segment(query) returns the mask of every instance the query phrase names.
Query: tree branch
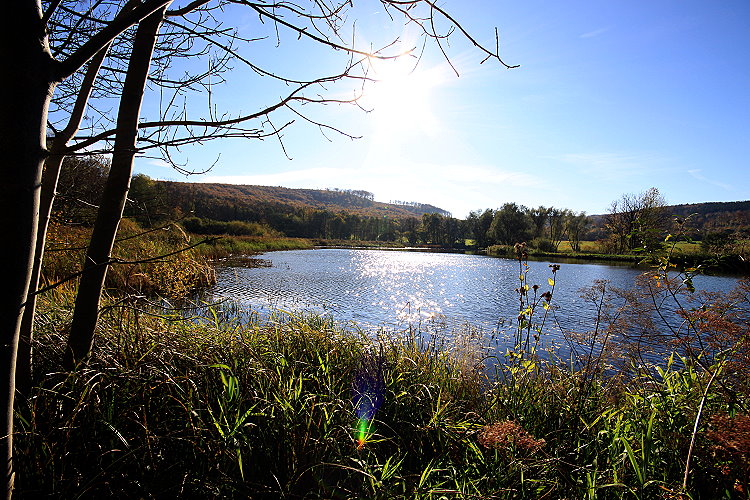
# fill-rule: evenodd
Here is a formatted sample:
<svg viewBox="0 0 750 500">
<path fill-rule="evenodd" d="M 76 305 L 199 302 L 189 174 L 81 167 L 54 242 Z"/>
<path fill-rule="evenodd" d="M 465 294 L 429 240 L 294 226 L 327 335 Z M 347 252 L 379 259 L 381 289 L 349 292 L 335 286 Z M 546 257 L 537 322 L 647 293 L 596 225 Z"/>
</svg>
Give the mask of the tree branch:
<svg viewBox="0 0 750 500">
<path fill-rule="evenodd" d="M 304 83 L 278 102 L 266 108 L 250 114 L 225 120 L 206 121 L 202 120 L 163 120 L 148 122 L 142 122 L 138 124 L 139 130 L 150 128 L 160 128 L 172 126 L 219 128 L 225 128 L 267 115 L 280 108 L 286 106 L 292 101 L 325 102 L 335 102 L 342 103 L 355 101 L 356 99 L 350 101 L 316 100 L 297 95 L 304 90 L 313 85 L 327 82 L 350 76 L 348 73 L 351 68 L 347 68 L 347 70 L 341 74 Z M 86 138 L 74 145 L 66 148 L 66 152 L 73 152 L 82 150 L 96 143 L 116 135 L 116 129 L 110 129 L 90 138 Z"/>
<path fill-rule="evenodd" d="M 118 14 L 112 22 L 88 40 L 55 68 L 54 77 L 55 81 L 61 81 L 69 77 L 85 64 L 88 60 L 110 43 L 119 35 L 153 13 L 169 4 L 173 0 L 147 0 L 128 12 Z"/>
</svg>

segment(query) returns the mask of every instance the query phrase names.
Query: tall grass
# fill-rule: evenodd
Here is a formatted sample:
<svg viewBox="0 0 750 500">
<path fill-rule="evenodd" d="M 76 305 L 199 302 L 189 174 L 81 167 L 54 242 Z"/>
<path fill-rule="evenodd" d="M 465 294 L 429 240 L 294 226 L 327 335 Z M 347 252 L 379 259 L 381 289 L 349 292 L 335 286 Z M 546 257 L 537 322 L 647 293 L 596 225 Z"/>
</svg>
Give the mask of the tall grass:
<svg viewBox="0 0 750 500">
<path fill-rule="evenodd" d="M 112 253 L 113 261 L 108 270 L 106 288 L 116 294 L 160 295 L 172 299 L 182 299 L 207 285 L 212 284 L 215 279 L 213 270 L 204 256 L 199 253 L 199 247 L 190 248 L 196 241 L 175 224 L 147 232 L 131 220 L 124 219 L 120 225 L 116 242 Z M 43 281 L 45 285 L 53 285 L 76 276 L 81 271 L 91 228 L 61 225 L 52 223 L 50 227 L 43 267 Z"/>
<path fill-rule="evenodd" d="M 297 238 L 271 237 L 236 236 L 222 236 L 217 239 L 209 241 L 205 245 L 201 245 L 198 250 L 202 256 L 211 260 L 217 260 L 235 257 L 245 256 L 267 251 L 307 249 L 312 248 L 313 244 L 309 240 Z"/>
<path fill-rule="evenodd" d="M 84 498 L 118 497 L 127 498 L 223 497 L 230 498 L 707 498 L 747 498 L 750 435 L 748 363 L 748 284 L 727 298 L 713 295 L 683 311 L 689 329 L 678 329 L 673 336 L 674 355 L 647 363 L 634 349 L 629 356 L 609 347 L 635 333 L 648 340 L 623 308 L 644 315 L 637 293 L 605 310 L 604 285 L 588 295 L 602 307 L 590 331 L 571 337 L 580 348 L 582 364 L 571 366 L 558 359 L 554 351 L 541 352 L 547 323 L 554 312 L 554 267 L 546 285 L 535 288 L 525 273 L 521 248 L 521 289 L 516 346 L 503 357 L 476 343 L 471 331 L 461 332 L 449 348 L 422 332 L 362 332 L 337 326 L 329 317 L 281 312 L 262 322 L 228 304 L 196 309 L 200 315 L 154 308 L 138 297 L 118 299 L 105 306 L 93 356 L 87 367 L 74 372 L 59 371 L 66 327 L 70 319 L 73 287 L 61 287 L 41 296 L 36 343 L 37 376 L 32 393 L 17 407 L 17 491 L 20 497 Z M 657 297 L 682 300 L 689 280 L 659 281 Z M 364 393 L 375 408 L 365 424 L 358 423 L 358 406 Z M 696 352 L 691 342 L 710 334 L 716 348 Z M 490 355 L 501 357 L 499 364 L 489 362 Z"/>
<path fill-rule="evenodd" d="M 355 331 L 342 331 L 325 317 L 280 314 L 268 323 L 241 323 L 217 312 L 206 317 L 156 316 L 130 304 L 108 310 L 94 356 L 88 368 L 70 373 L 57 370 L 68 309 L 48 304 L 41 318 L 37 349 L 39 378 L 32 396 L 18 407 L 18 491 L 21 496 L 82 497 L 208 497 L 441 498 L 447 496 L 494 498 L 660 498 L 690 494 L 694 498 L 731 498 L 739 494 L 747 451 L 718 447 L 706 432 L 725 433 L 747 407 L 747 380 L 731 394 L 719 389 L 710 391 L 704 413 L 723 417 L 712 427 L 702 423 L 686 491 L 681 483 L 695 415 L 707 383 L 706 372 L 687 359 L 660 367 L 636 367 L 615 377 L 586 379 L 583 371 L 571 371 L 544 360 L 517 370 L 507 363 L 488 375 L 481 357 L 441 350 L 408 337 L 373 340 Z M 357 447 L 351 387 L 365 358 L 382 355 L 383 403 L 375 414 L 364 447 Z"/>
</svg>

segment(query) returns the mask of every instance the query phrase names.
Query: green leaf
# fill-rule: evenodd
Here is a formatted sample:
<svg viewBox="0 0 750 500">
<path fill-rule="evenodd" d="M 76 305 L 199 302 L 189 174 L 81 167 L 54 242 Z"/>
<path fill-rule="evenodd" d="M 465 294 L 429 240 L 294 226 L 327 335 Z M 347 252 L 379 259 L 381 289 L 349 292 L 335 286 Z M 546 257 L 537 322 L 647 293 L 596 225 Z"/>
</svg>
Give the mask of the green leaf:
<svg viewBox="0 0 750 500">
<path fill-rule="evenodd" d="M 642 485 L 644 481 L 643 469 L 638 466 L 638 462 L 635 454 L 631 446 L 628 441 L 623 437 L 618 438 L 624 446 L 629 460 L 636 474 L 638 482 Z"/>
</svg>

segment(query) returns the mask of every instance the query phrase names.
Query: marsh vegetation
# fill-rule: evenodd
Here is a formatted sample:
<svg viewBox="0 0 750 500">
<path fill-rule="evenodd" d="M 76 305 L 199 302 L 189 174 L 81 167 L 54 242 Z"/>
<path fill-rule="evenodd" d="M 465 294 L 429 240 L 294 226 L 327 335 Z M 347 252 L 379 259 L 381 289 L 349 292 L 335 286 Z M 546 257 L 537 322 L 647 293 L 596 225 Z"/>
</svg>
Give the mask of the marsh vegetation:
<svg viewBox="0 0 750 500">
<path fill-rule="evenodd" d="M 396 331 L 368 331 L 338 325 L 325 315 L 280 313 L 256 320 L 229 302 L 190 312 L 157 306 L 146 294 L 110 297 L 102 310 L 100 335 L 88 366 L 71 372 L 58 369 L 73 302 L 73 284 L 60 286 L 43 295 L 37 322 L 36 373 L 33 389 L 18 407 L 16 448 L 17 490 L 21 496 L 82 497 L 113 496 L 173 497 L 412 498 L 476 497 L 490 498 L 743 498 L 747 496 L 750 431 L 748 370 L 748 283 L 728 293 L 691 291 L 694 275 L 673 272 L 667 263 L 642 276 L 625 302 L 613 301 L 604 282 L 585 294 L 595 313 L 590 326 L 569 335 L 582 348 L 577 366 L 542 347 L 562 276 L 555 266 L 543 277 L 532 274 L 519 245 L 515 289 L 518 317 L 511 346 L 503 353 L 488 352 L 486 343 L 469 328 L 457 331 L 449 347 L 428 330 L 413 326 Z M 642 355 L 657 345 L 669 353 L 647 362 Z"/>
</svg>

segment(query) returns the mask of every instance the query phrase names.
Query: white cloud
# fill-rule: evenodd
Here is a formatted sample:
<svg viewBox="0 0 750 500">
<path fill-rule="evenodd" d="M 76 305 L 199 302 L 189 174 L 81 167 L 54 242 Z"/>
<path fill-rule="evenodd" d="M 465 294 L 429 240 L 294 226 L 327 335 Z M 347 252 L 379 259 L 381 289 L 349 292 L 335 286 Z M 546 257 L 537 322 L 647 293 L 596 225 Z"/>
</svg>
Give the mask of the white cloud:
<svg viewBox="0 0 750 500">
<path fill-rule="evenodd" d="M 329 185 L 331 180 L 335 180 L 349 174 L 351 170 L 338 168 L 325 168 L 321 167 L 266 174 L 240 175 L 208 175 L 198 178 L 199 182 L 212 183 L 241 184 L 272 186 L 281 186 L 295 188 L 310 188 L 315 187 L 319 188 L 328 187 L 342 187 L 344 186 Z"/>
<path fill-rule="evenodd" d="M 626 177 L 633 177 L 643 175 L 653 175 L 664 164 L 665 159 L 657 155 L 651 154 L 632 155 L 619 153 L 573 153 L 561 155 L 555 159 L 573 165 L 581 173 L 601 180 L 612 181 Z"/>
<path fill-rule="evenodd" d="M 731 185 L 714 180 L 708 178 L 703 175 L 701 169 L 692 169 L 687 171 L 689 175 L 698 180 L 702 182 L 708 183 L 721 188 L 727 191 L 732 191 L 734 190 Z"/>
<path fill-rule="evenodd" d="M 146 163 L 151 166 L 166 168 L 172 168 L 172 166 L 167 162 L 161 159 L 149 159 Z"/>
<path fill-rule="evenodd" d="M 612 28 L 608 27 L 605 27 L 603 28 L 597 29 L 580 35 L 579 38 L 592 38 L 597 37 L 607 32 Z"/>
</svg>

